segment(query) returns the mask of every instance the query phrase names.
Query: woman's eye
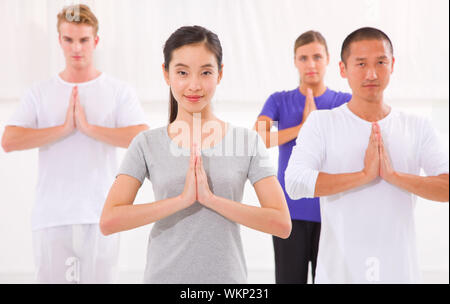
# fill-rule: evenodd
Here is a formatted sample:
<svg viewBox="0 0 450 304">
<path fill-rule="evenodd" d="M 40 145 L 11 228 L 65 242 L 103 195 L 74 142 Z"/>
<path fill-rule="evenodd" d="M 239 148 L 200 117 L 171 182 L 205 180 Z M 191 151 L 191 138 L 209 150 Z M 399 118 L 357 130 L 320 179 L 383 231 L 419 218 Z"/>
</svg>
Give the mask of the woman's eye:
<svg viewBox="0 0 450 304">
<path fill-rule="evenodd" d="M 212 75 L 212 72 L 208 71 L 205 71 L 201 74 L 206 75 Z"/>
<path fill-rule="evenodd" d="M 178 71 L 177 73 L 181 76 L 185 76 L 188 74 L 184 71 Z"/>
</svg>

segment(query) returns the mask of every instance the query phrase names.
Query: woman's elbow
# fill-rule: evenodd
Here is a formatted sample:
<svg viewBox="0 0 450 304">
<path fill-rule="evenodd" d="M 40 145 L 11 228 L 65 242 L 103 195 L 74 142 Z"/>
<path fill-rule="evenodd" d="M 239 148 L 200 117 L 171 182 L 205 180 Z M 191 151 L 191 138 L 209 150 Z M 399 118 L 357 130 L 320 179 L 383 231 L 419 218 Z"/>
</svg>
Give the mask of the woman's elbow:
<svg viewBox="0 0 450 304">
<path fill-rule="evenodd" d="M 292 223 L 290 219 L 287 221 L 283 221 L 283 222 L 280 226 L 280 234 L 278 237 L 285 239 L 289 238 L 289 237 L 291 233 L 292 227 Z"/>
<path fill-rule="evenodd" d="M 115 224 L 116 220 L 111 216 L 110 216 L 104 212 L 103 213 L 100 219 L 100 225 L 99 223 L 101 233 L 105 236 L 107 236 L 117 232 L 115 228 L 116 225 Z"/>
<path fill-rule="evenodd" d="M 274 235 L 278 237 L 283 239 L 287 239 L 290 236 L 292 228 L 292 222 L 289 213 L 277 217 L 273 224 L 276 228 L 273 234 Z"/>
</svg>

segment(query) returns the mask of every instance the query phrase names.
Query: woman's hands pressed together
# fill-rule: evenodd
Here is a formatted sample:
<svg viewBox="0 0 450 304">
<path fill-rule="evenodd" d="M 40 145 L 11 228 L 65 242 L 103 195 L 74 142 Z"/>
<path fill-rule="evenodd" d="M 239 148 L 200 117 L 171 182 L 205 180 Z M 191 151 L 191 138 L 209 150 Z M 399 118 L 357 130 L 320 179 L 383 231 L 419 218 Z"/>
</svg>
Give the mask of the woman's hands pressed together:
<svg viewBox="0 0 450 304">
<path fill-rule="evenodd" d="M 191 149 L 191 152 L 188 171 L 186 175 L 185 185 L 182 193 L 180 196 L 182 200 L 186 203 L 186 207 L 190 206 L 197 201 L 205 206 L 211 198 L 214 196 L 209 187 L 208 180 L 206 173 L 204 169 L 201 154 L 196 144 L 194 144 Z"/>
<path fill-rule="evenodd" d="M 209 201 L 213 198 L 214 194 L 211 191 L 209 187 L 207 176 L 203 166 L 203 161 L 199 150 L 197 150 L 196 159 L 196 167 L 195 165 L 196 170 L 197 192 L 197 199 L 201 204 L 206 205 L 207 205 Z"/>
</svg>

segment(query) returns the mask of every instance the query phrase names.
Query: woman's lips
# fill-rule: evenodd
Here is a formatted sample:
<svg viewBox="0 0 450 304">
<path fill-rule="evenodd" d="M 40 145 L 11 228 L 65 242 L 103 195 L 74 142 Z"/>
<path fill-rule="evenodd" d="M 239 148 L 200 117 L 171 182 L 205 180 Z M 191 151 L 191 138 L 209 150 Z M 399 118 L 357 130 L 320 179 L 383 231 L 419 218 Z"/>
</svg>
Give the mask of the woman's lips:
<svg viewBox="0 0 450 304">
<path fill-rule="evenodd" d="M 185 98 L 190 102 L 198 102 L 202 97 L 203 96 L 195 95 L 185 95 Z"/>
</svg>

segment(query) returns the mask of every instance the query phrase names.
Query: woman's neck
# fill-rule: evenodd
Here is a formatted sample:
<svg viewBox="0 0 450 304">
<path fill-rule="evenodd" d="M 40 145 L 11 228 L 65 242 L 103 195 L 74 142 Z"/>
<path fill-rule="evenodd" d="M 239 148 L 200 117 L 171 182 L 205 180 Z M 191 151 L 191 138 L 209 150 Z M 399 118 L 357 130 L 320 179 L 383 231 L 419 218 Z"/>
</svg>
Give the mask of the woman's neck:
<svg viewBox="0 0 450 304">
<path fill-rule="evenodd" d="M 299 90 L 302 94 L 306 96 L 307 92 L 307 88 L 312 89 L 314 97 L 317 97 L 323 95 L 327 89 L 327 88 L 323 82 L 317 83 L 319 84 L 308 84 L 300 82 L 299 89 Z"/>
<path fill-rule="evenodd" d="M 220 142 L 225 135 L 227 126 L 225 122 L 216 117 L 210 110 L 205 108 L 202 112 L 194 113 L 187 112 L 182 109 L 179 109 L 176 120 L 169 125 L 169 137 L 172 139 L 181 137 L 183 143 L 191 142 L 196 143 L 198 147 L 207 148 L 211 148 Z"/>
<path fill-rule="evenodd" d="M 214 120 L 218 120 L 216 116 L 213 113 L 210 105 L 208 105 L 200 112 L 194 112 L 196 113 L 185 111 L 183 108 L 179 107 L 178 108 L 177 116 L 174 122 L 182 122 L 188 124 L 191 130 L 195 123 L 196 124 L 200 124 L 202 125 L 209 121 Z"/>
</svg>

